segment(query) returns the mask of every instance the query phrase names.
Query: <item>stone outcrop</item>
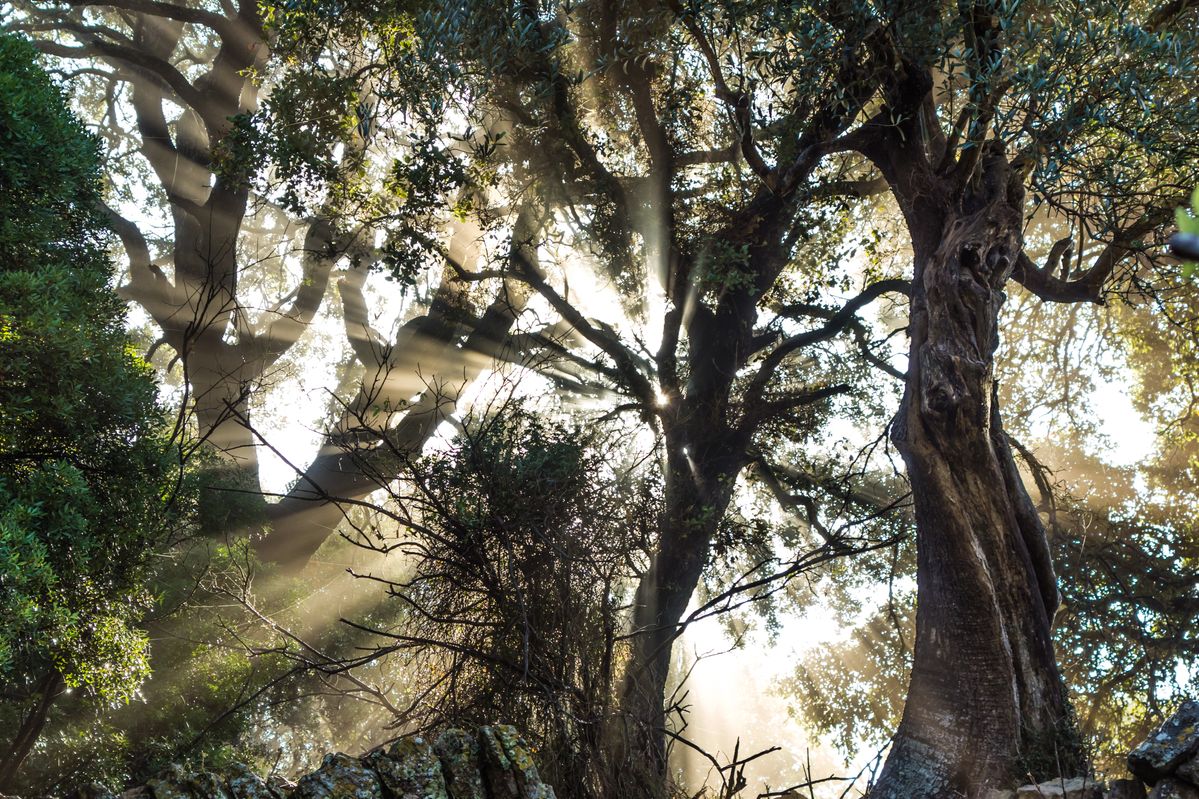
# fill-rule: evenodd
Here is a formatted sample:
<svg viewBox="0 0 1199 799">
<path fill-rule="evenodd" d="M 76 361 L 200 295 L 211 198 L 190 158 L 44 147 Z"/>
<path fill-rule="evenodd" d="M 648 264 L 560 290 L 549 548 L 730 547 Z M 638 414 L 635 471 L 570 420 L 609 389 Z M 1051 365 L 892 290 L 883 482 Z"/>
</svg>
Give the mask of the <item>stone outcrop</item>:
<svg viewBox="0 0 1199 799">
<path fill-rule="evenodd" d="M 1108 794 L 1104 793 L 1103 785 L 1089 778 L 1078 777 L 1069 779 L 1058 779 L 1037 784 L 1029 784 L 1014 790 L 990 790 L 983 799 L 1107 799 Z"/>
<path fill-rule="evenodd" d="M 235 765 L 220 772 L 190 772 L 175 765 L 141 786 L 116 796 L 99 786 L 84 786 L 66 799 L 555 799 L 554 791 L 541 780 L 530 749 L 513 727 L 498 724 L 469 731 L 451 728 L 433 740 L 420 736 L 408 737 L 359 758 L 339 753 L 326 755 L 320 768 L 293 783 L 277 778 L 265 780 L 246 766 Z M 982 799 L 1199 799 L 1199 702 L 1187 701 L 1154 733 L 1131 752 L 1127 762 L 1135 779 L 1116 779 L 1105 785 L 1085 777 L 1057 779 L 1012 790 L 985 790 Z"/>
<path fill-rule="evenodd" d="M 1199 702 L 1187 701 L 1153 734 L 1129 754 L 1128 762 L 1130 771 L 1153 788 L 1148 799 L 1199 799 Z"/>
<path fill-rule="evenodd" d="M 1103 788 L 1093 780 L 1083 777 L 1054 780 L 1038 784 L 1032 784 L 1020 787 L 1015 794 L 1015 799 L 1103 799 Z"/>
<path fill-rule="evenodd" d="M 552 788 L 542 782 L 528 746 L 513 727 L 499 725 L 471 731 L 447 730 L 433 742 L 419 735 L 398 740 L 386 749 L 375 750 L 360 758 L 336 752 L 325 756 L 320 768 L 299 778 L 294 784 L 279 779 L 265 780 L 246 766 L 237 765 L 219 772 L 190 772 L 175 765 L 140 787 L 115 795 L 98 786 L 85 786 L 67 799 L 556 799 Z"/>
<path fill-rule="evenodd" d="M 1116 779 L 1105 785 L 1088 778 L 1057 779 L 1035 785 L 1027 785 L 1014 790 L 989 790 L 983 799 L 1199 799 L 1199 702 L 1187 701 L 1155 732 L 1133 750 L 1128 757 L 1129 770 L 1137 779 Z M 1152 788 L 1147 794 L 1146 785 Z"/>
</svg>

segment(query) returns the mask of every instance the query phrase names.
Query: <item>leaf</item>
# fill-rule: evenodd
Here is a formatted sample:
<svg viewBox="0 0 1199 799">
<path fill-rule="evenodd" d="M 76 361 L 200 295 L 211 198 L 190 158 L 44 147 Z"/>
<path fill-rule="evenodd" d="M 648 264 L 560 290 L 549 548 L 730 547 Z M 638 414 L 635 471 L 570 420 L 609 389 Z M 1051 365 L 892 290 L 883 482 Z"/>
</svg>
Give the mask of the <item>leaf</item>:
<svg viewBox="0 0 1199 799">
<path fill-rule="evenodd" d="M 1177 208 L 1175 214 L 1175 221 L 1179 231 L 1184 233 L 1193 234 L 1199 234 L 1199 218 L 1195 217 L 1184 208 Z"/>
</svg>

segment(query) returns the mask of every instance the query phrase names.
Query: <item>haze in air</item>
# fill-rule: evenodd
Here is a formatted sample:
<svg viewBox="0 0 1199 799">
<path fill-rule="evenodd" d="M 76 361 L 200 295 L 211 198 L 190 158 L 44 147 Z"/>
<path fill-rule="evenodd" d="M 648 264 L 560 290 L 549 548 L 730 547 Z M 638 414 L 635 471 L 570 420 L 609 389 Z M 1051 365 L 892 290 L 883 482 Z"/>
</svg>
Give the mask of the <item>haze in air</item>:
<svg viewBox="0 0 1199 799">
<path fill-rule="evenodd" d="M 759 0 L 12 0 L 0 21 L 0 794 L 27 797 L 641 799 L 1199 796 L 1197 655 L 1199 460 L 1199 8 L 1191 2 Z"/>
</svg>

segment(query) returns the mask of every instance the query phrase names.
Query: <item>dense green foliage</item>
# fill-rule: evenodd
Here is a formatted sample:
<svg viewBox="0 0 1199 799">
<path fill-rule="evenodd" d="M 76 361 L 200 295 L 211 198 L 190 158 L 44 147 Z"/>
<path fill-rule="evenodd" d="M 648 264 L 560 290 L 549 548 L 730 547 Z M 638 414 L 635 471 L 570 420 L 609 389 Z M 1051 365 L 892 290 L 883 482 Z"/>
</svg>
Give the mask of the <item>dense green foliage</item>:
<svg viewBox="0 0 1199 799">
<path fill-rule="evenodd" d="M 128 345 L 123 305 L 113 289 L 107 237 L 99 203 L 102 185 L 96 142 L 67 110 L 63 95 L 36 63 L 34 49 L 18 38 L 0 37 L 0 527 L 0 682 L 15 700 L 2 710 L 7 719 L 21 712 L 26 698 L 49 699 L 64 683 L 106 702 L 128 702 L 147 673 L 147 635 L 138 626 L 153 597 L 147 581 L 150 556 L 168 535 L 166 508 L 176 487 L 177 464 L 151 370 Z"/>
</svg>

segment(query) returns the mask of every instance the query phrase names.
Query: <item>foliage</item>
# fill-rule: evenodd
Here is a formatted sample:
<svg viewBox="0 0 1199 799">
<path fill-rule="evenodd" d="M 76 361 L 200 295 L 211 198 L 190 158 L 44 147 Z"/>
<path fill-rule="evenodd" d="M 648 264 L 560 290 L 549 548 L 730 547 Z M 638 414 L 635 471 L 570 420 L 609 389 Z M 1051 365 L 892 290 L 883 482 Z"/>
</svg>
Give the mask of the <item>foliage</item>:
<svg viewBox="0 0 1199 799">
<path fill-rule="evenodd" d="M 31 46 L 7 36 L 0 41 L 3 151 L 0 155 L 0 311 L 4 381 L 0 389 L 0 585 L 5 625 L 0 634 L 0 669 L 9 683 L 19 685 L 48 669 L 57 670 L 69 686 L 82 687 L 107 701 L 127 701 L 146 674 L 146 638 L 135 625 L 150 601 L 144 583 L 148 555 L 164 541 L 164 508 L 174 488 L 175 466 L 150 369 L 126 344 L 123 306 L 110 287 L 111 271 L 99 208 L 100 182 L 95 143 L 65 109 L 62 95 L 35 64 Z"/>
<path fill-rule="evenodd" d="M 0 376 L 0 612 L 6 620 L 0 632 L 0 678 L 8 704 L 3 714 L 24 717 L 12 726 L 14 739 L 3 768 L 6 782 L 27 754 L 63 684 L 102 705 L 128 702 L 148 674 L 148 638 L 139 623 L 153 602 L 149 587 L 151 556 L 169 541 L 172 503 L 180 470 L 149 366 L 133 352 L 124 332 L 124 308 L 110 285 L 112 273 L 100 204 L 101 184 L 96 143 L 66 109 L 64 97 L 35 62 L 35 52 L 26 41 L 6 35 L 0 39 Z"/>
<path fill-rule="evenodd" d="M 613 684 L 623 649 L 620 614 L 656 512 L 655 490 L 636 465 L 619 462 L 620 441 L 608 434 L 550 420 L 512 399 L 464 422 L 463 430 L 447 450 L 412 462 L 401 473 L 402 489 L 391 492 L 386 512 L 403 526 L 393 532 L 377 526 L 362 528 L 355 542 L 368 549 L 404 552 L 410 564 L 404 577 L 370 575 L 383 583 L 403 613 L 386 627 L 370 617 L 358 621 L 384 637 L 383 650 L 401 652 L 413 683 L 408 692 L 419 698 L 398 721 L 425 727 L 516 720 L 539 748 L 547 779 L 563 797 L 597 796 L 607 717 L 613 713 Z"/>
<path fill-rule="evenodd" d="M 364 751 L 391 738 L 394 714 L 355 695 L 356 687 L 305 661 L 293 633 L 334 659 L 354 660 L 370 643 L 369 636 L 337 622 L 338 615 L 348 607 L 378 623 L 394 622 L 398 604 L 338 570 L 322 577 L 322 585 L 314 591 L 311 576 L 283 575 L 256 560 L 246 537 L 219 544 L 207 536 L 198 536 L 173 551 L 165 566 L 155 572 L 156 605 L 143 624 L 154 643 L 150 655 L 151 673 L 132 702 L 118 706 L 97 706 L 77 692 L 61 698 L 54 708 L 42 740 L 27 762 L 17 786 L 25 793 L 67 793 L 85 783 L 96 782 L 115 790 L 143 783 L 174 763 L 201 770 L 239 761 L 263 774 L 290 775 L 313 769 L 330 749 Z M 399 663 L 379 663 L 376 668 L 357 671 L 359 681 L 378 676 L 399 703 L 410 677 Z M 340 553 L 332 546 L 331 558 L 353 562 L 358 549 L 343 541 Z M 0 717 L 0 723 L 16 718 L 15 711 Z"/>
<path fill-rule="evenodd" d="M 1175 221 L 1178 234 L 1187 237 L 1191 244 L 1189 249 L 1194 250 L 1194 241 L 1199 235 L 1199 188 L 1196 188 L 1191 197 L 1190 208 L 1180 208 L 1176 209 Z M 1193 277 L 1199 268 L 1199 264 L 1189 261 L 1184 263 L 1182 273 L 1184 277 Z"/>
<path fill-rule="evenodd" d="M 877 171 L 855 147 L 863 130 L 916 133 L 945 149 L 941 178 L 983 151 L 1008 158 L 1026 209 L 1030 257 L 1070 239 L 1047 276 L 1066 285 L 1088 274 L 1083 251 L 1114 254 L 1121 265 L 1088 299 L 1117 291 L 1130 303 L 1104 316 L 1120 360 L 1100 362 L 1076 340 L 1092 318 L 1030 305 L 1024 295 L 1005 319 L 1004 402 L 1022 439 L 1025 415 L 1050 408 L 1054 463 L 1073 468 L 1099 433 L 1079 395 L 1121 371 L 1137 374 L 1140 406 L 1168 423 L 1161 458 L 1138 475 L 1114 471 L 1095 515 L 1108 534 L 1100 541 L 1071 526 L 1055 542 L 1068 599 L 1058 634 L 1087 731 L 1101 723 L 1122 743 L 1149 718 L 1176 656 L 1193 645 L 1179 622 L 1192 609 L 1193 585 L 1168 579 L 1192 561 L 1193 526 L 1126 505 L 1141 484 L 1193 507 L 1198 462 L 1195 296 L 1157 256 L 1159 239 L 1182 187 L 1195 185 L 1194 30 L 1151 24 L 1146 4 L 1127 0 L 904 4 L 707 0 L 658 6 L 561 2 L 308 2 L 264 3 L 277 54 L 262 111 L 239 114 L 213 152 L 218 180 L 274 200 L 296 215 L 331 209 L 382 242 L 372 260 L 407 286 L 452 252 L 441 244 L 446 226 L 475 226 L 479 242 L 504 241 L 487 277 L 457 274 L 469 286 L 500 284 L 508 312 L 521 313 L 524 294 L 576 303 L 578 270 L 614 286 L 620 314 L 599 321 L 584 288 L 577 318 L 557 319 L 511 341 L 560 356 L 546 372 L 562 387 L 611 403 L 671 440 L 677 476 L 700 465 L 719 488 L 686 508 L 695 529 L 712 529 L 701 554 L 700 602 L 736 588 L 741 574 L 824 541 L 856 565 L 826 570 L 829 601 L 853 634 L 805 664 L 792 689 L 812 719 L 848 747 L 895 725 L 906 670 L 911 598 L 900 589 L 885 606 L 869 601 L 869 590 L 913 572 L 907 545 L 868 555 L 852 551 L 907 528 L 881 503 L 853 494 L 887 465 L 870 444 L 845 456 L 820 435 L 840 422 L 882 429 L 896 398 L 872 366 L 899 377 L 878 329 L 904 330 L 904 319 L 859 320 L 808 347 L 773 349 L 821 330 L 853 291 L 906 269 L 904 243 L 881 255 L 887 231 L 902 227 L 895 205 L 863 200 Z M 635 486 L 616 473 L 603 437 L 518 410 L 471 422 L 447 452 L 371 467 L 392 490 L 384 514 L 405 529 L 381 533 L 356 514 L 362 546 L 408 554 L 414 573 L 381 577 L 398 601 L 355 616 L 368 629 L 320 637 L 335 657 L 372 668 L 351 653 L 377 630 L 413 670 L 417 704 L 399 717 L 417 724 L 517 717 L 576 774 L 562 785 L 586 786 L 620 658 L 610 626 L 639 569 L 627 563 L 651 551 L 663 532 L 659 507 L 671 468 Z M 243 618 L 183 619 L 162 661 L 188 675 L 187 701 L 171 702 L 172 681 L 161 687 L 160 747 L 127 740 L 132 759 L 157 763 L 187 746 L 165 730 L 170 713 L 200 727 L 286 670 L 303 646 L 268 636 L 247 642 L 263 668 L 256 673 L 230 649 Z M 256 719 L 278 731 L 292 682 L 210 734 L 245 744 Z M 88 484 L 50 468 L 29 490 L 50 491 L 85 516 Z M 201 506 L 201 525 L 212 533 L 239 528 L 249 512 L 218 500 Z M 906 81 L 924 69 L 938 78 L 929 108 L 912 106 Z M 3 518 L 6 526 L 49 530 L 28 502 Z M 1149 573 L 1166 581 L 1165 599 L 1126 589 Z M 733 448 L 712 434 L 723 427 L 745 434 L 740 455 L 711 467 Z M 752 594 L 772 624 L 785 596 L 770 589 Z M 723 344 L 743 335 L 739 357 L 705 373 Z M 845 393 L 836 403 L 802 404 L 806 392 L 832 386 Z M 738 481 L 741 468 L 758 459 L 774 483 Z M 978 30 L 998 30 L 1003 55 L 990 58 Z M 113 677 L 78 666 L 76 680 L 104 683 Z M 715 373 L 724 393 L 691 394 Z M 0 340 L 29 335 L 4 318 Z M 513 256 L 522 247 L 540 260 L 527 269 Z M 1199 229 L 1193 214 L 1181 212 L 1179 230 Z M 39 569 L 22 569 L 23 579 L 48 582 Z M 137 649 L 111 631 L 111 648 Z"/>
</svg>

